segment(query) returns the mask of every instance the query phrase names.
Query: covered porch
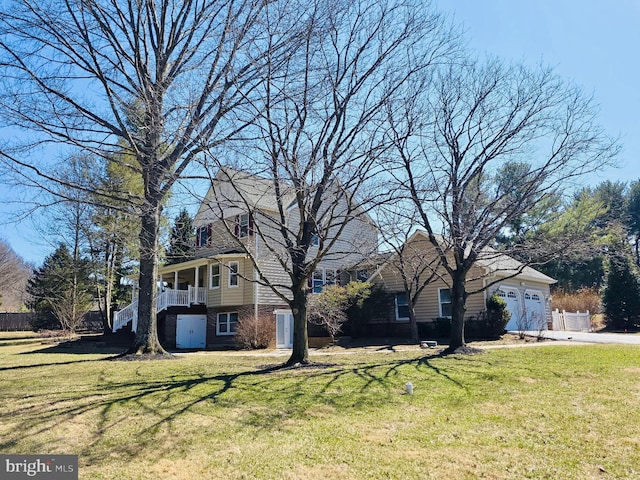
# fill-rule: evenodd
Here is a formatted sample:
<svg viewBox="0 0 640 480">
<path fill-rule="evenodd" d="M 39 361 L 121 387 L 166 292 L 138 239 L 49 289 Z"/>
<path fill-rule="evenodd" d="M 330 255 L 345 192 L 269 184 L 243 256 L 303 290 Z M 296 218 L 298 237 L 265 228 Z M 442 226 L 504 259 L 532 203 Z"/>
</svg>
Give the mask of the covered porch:
<svg viewBox="0 0 640 480">
<path fill-rule="evenodd" d="M 159 269 L 158 281 L 157 312 L 161 312 L 170 307 L 179 306 L 206 305 L 207 299 L 207 283 L 208 259 L 196 259 L 186 262 L 164 266 Z M 114 314 L 113 328 L 114 332 L 131 322 L 132 331 L 136 332 L 138 304 L 137 289 L 134 285 L 134 293 L 132 303 Z M 133 280 L 137 285 L 137 279 Z"/>
</svg>

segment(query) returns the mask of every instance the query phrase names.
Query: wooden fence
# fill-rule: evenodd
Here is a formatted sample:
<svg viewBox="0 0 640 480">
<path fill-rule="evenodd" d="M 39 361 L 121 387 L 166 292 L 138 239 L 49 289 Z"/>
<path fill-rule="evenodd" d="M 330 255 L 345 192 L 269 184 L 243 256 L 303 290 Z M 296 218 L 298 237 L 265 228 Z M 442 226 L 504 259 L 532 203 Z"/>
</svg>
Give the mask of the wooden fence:
<svg viewBox="0 0 640 480">
<path fill-rule="evenodd" d="M 0 331 L 28 331 L 32 330 L 32 323 L 35 314 L 31 312 L 22 313 L 0 312 Z M 92 311 L 85 314 L 78 328 L 79 331 L 97 333 L 102 331 L 103 327 L 101 313 L 98 311 Z"/>
</svg>

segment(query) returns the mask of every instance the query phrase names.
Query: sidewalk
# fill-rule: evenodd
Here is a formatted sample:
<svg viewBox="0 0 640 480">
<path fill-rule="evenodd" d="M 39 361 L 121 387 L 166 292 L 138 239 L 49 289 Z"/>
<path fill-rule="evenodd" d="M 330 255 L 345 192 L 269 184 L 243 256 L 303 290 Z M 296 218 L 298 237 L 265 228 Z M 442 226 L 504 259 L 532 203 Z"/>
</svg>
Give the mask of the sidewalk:
<svg viewBox="0 0 640 480">
<path fill-rule="evenodd" d="M 636 333 L 597 333 L 548 330 L 542 332 L 543 336 L 550 339 L 567 341 L 571 342 L 590 343 L 617 344 L 640 345 L 640 334 Z M 524 332 L 530 336 L 538 336 L 538 332 Z"/>
</svg>

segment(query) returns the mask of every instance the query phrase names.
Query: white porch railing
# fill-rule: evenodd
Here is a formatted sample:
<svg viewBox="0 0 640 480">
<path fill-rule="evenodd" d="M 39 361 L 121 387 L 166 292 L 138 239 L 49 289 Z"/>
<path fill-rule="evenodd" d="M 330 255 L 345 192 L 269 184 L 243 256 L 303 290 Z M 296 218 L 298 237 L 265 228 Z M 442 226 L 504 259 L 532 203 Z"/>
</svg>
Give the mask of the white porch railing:
<svg viewBox="0 0 640 480">
<path fill-rule="evenodd" d="M 553 330 L 580 331 L 588 331 L 592 330 L 589 311 L 585 312 L 569 312 L 563 311 L 561 312 L 557 309 L 552 312 Z"/>
<path fill-rule="evenodd" d="M 138 300 L 136 299 L 129 305 L 123 309 L 114 313 L 114 318 L 112 330 L 114 332 L 118 330 L 130 322 L 133 322 L 132 326 L 132 330 L 135 331 L 135 327 L 137 327 L 137 322 Z"/>
<path fill-rule="evenodd" d="M 206 304 L 206 289 L 198 286 L 198 288 L 189 286 L 187 290 L 166 290 L 158 294 L 156 311 L 158 313 L 170 307 L 177 306 L 190 306 L 194 304 Z M 132 303 L 123 309 L 114 313 L 113 332 L 115 332 L 132 321 L 132 331 L 135 332 L 137 328 L 138 300 L 136 298 Z"/>
</svg>

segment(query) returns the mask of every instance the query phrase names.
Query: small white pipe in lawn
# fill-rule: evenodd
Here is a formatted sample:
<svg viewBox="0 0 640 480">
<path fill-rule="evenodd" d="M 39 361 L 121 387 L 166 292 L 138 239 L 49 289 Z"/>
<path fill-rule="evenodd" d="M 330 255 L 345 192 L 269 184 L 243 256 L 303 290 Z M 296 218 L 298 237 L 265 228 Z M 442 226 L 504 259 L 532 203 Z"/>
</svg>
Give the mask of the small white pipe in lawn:
<svg viewBox="0 0 640 480">
<path fill-rule="evenodd" d="M 406 392 L 410 395 L 414 394 L 413 393 L 413 384 L 411 382 L 407 382 L 405 386 L 406 388 Z"/>
</svg>

